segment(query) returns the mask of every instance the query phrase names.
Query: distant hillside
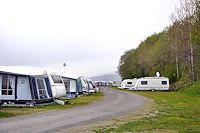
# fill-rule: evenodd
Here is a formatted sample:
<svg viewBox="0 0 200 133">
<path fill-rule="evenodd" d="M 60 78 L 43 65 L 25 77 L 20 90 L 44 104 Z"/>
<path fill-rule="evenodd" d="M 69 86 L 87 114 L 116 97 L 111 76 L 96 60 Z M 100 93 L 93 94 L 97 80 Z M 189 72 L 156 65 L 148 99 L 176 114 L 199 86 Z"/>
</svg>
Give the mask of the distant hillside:
<svg viewBox="0 0 200 133">
<path fill-rule="evenodd" d="M 112 73 L 105 74 L 98 76 L 90 77 L 91 80 L 96 81 L 121 81 L 121 78 L 119 74 L 114 72 Z"/>
</svg>

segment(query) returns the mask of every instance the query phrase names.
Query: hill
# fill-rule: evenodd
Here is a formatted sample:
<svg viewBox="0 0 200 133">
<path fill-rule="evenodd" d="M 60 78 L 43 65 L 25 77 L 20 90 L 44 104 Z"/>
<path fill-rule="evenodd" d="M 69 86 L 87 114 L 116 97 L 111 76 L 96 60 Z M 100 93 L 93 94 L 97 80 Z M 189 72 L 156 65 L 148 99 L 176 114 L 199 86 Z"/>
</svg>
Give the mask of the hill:
<svg viewBox="0 0 200 133">
<path fill-rule="evenodd" d="M 115 72 L 111 72 L 113 73 L 109 73 L 97 76 L 91 77 L 90 78 L 91 80 L 96 81 L 121 81 L 121 78 L 119 74 Z"/>
</svg>

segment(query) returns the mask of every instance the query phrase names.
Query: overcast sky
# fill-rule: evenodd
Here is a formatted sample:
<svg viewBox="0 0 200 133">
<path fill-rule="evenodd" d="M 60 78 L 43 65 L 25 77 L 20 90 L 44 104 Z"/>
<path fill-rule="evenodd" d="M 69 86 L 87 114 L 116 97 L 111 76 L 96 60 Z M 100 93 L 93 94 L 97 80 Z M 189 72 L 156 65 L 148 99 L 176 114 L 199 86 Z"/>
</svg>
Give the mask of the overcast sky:
<svg viewBox="0 0 200 133">
<path fill-rule="evenodd" d="M 109 72 L 113 72 L 117 70 L 117 66 L 121 55 L 127 50 L 137 47 L 140 42 L 153 33 L 161 31 L 170 24 L 170 16 L 175 9 L 175 6 L 179 6 L 179 0 L 11 0 L 0 0 L 0 65 L 26 65 L 43 67 L 55 69 L 62 71 L 63 69 L 62 65 L 64 61 L 67 64 L 66 71 L 86 76 L 91 76 L 98 75 Z"/>
</svg>

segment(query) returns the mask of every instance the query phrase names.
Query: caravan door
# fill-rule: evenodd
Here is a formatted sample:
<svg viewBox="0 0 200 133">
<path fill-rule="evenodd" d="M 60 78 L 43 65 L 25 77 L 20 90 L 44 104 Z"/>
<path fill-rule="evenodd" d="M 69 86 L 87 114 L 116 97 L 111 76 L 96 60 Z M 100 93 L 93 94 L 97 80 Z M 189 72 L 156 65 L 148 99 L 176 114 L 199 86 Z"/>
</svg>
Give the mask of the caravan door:
<svg viewBox="0 0 200 133">
<path fill-rule="evenodd" d="M 2 100 L 15 100 L 15 79 L 16 77 L 11 75 L 3 74 L 1 75 L 0 76 L 0 96 Z"/>
<path fill-rule="evenodd" d="M 30 88 L 29 85 L 30 87 L 28 77 L 24 76 L 18 76 L 17 81 L 17 99 L 20 100 L 31 100 L 31 95 Z"/>
</svg>

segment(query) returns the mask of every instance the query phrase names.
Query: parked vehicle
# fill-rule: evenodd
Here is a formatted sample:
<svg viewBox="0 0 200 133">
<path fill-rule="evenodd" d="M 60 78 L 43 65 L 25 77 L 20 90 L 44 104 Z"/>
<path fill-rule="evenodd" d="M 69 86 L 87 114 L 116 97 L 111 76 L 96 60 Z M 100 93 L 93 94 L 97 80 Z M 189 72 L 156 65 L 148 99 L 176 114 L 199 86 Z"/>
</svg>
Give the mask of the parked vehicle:
<svg viewBox="0 0 200 133">
<path fill-rule="evenodd" d="M 136 84 L 135 85 L 132 89 L 135 90 L 153 90 L 151 91 L 158 90 L 169 90 L 169 79 L 165 77 L 146 77 L 144 78 L 140 78 L 138 79 Z"/>
<path fill-rule="evenodd" d="M 133 86 L 134 88 L 137 81 L 137 79 L 135 78 L 133 79 L 124 79 L 121 84 L 121 87 L 119 88 L 128 89 L 132 90 Z"/>
<path fill-rule="evenodd" d="M 62 78 L 60 73 L 56 71 L 52 70 L 47 70 L 48 77 L 50 82 L 53 96 L 55 98 L 65 97 L 66 96 L 66 92 L 65 85 Z"/>
</svg>

